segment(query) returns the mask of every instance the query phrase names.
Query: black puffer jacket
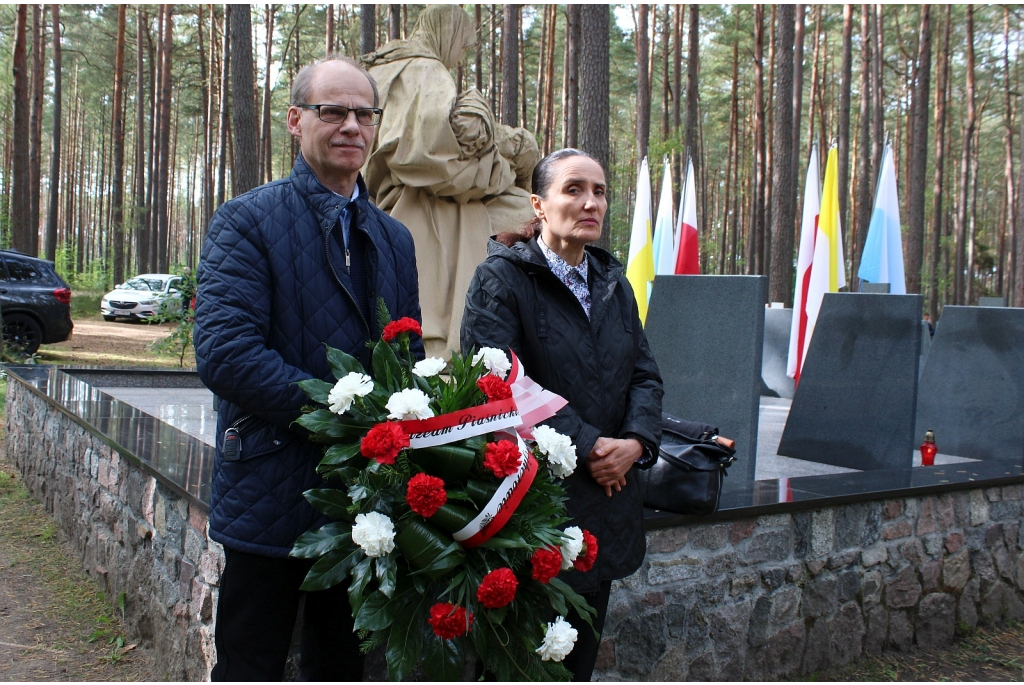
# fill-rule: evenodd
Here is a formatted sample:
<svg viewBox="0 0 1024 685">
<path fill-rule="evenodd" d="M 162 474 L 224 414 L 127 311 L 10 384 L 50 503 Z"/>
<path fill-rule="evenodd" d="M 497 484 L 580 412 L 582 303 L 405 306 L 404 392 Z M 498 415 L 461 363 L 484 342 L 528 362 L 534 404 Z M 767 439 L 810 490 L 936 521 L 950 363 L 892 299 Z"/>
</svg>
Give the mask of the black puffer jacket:
<svg viewBox="0 0 1024 685">
<path fill-rule="evenodd" d="M 656 455 L 661 433 L 662 380 L 640 323 L 636 302 L 620 263 L 603 250 L 587 247 L 592 304 L 590 320 L 573 294 L 551 271 L 535 239 L 509 248 L 491 239 L 487 258 L 477 269 L 468 291 L 461 336 L 463 352 L 486 346 L 515 351 L 531 379 L 566 398 L 570 404 L 545 423 L 574 440 L 578 459 L 577 469 L 565 482 L 569 495 L 568 510 L 574 524 L 590 531 L 599 539 L 599 554 L 594 569 L 586 574 L 566 573 L 565 580 L 583 594 L 597 591 L 599 582 L 625 577 L 640 567 L 645 551 L 641 502 L 634 471 L 626 475 L 626 486 L 609 499 L 583 465 L 598 437 L 636 437 Z"/>
</svg>

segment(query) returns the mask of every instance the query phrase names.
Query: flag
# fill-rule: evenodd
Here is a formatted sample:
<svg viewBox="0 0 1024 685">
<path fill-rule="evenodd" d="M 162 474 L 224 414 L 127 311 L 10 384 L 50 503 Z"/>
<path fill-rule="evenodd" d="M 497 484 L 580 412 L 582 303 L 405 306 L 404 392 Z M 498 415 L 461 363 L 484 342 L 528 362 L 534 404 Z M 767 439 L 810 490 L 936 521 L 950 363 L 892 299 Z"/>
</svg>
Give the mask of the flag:
<svg viewBox="0 0 1024 685">
<path fill-rule="evenodd" d="M 858 271 L 858 278 L 873 283 L 889 283 L 891 294 L 906 294 L 904 267 L 896 177 L 891 145 L 886 144 L 875 198 L 874 207 Z"/>
<path fill-rule="evenodd" d="M 675 274 L 699 274 L 699 244 L 697 226 L 697 217 L 695 191 L 695 179 L 693 169 L 692 160 L 688 159 L 678 222 L 678 242 Z"/>
<path fill-rule="evenodd" d="M 794 302 L 787 368 L 787 376 L 798 379 L 804 356 L 807 328 L 807 313 L 806 306 L 809 288 L 816 233 L 819 219 L 821 187 L 819 155 L 816 143 L 812 149 L 807 171 L 803 199 L 803 207 L 794 296 Z"/>
<path fill-rule="evenodd" d="M 655 225 L 654 240 L 654 262 L 656 275 L 671 275 L 675 273 L 675 266 L 676 256 L 673 220 L 673 195 L 671 171 L 667 155 L 663 160 L 663 177 L 661 193 Z"/>
<path fill-rule="evenodd" d="M 839 193 L 837 172 L 838 160 L 837 148 L 833 147 L 828 154 L 818 223 L 815 235 L 812 265 L 804 308 L 806 312 L 806 327 L 800 360 L 795 380 L 799 382 L 799 374 L 809 348 L 825 292 L 836 292 L 846 285 L 844 261 L 838 199 Z"/>
<path fill-rule="evenodd" d="M 655 276 L 651 232 L 652 213 L 651 208 L 651 183 L 648 164 L 646 157 L 642 161 L 638 176 L 631 236 L 626 271 L 626 276 L 632 287 L 637 303 L 641 322 L 645 323 L 651 285 Z"/>
</svg>

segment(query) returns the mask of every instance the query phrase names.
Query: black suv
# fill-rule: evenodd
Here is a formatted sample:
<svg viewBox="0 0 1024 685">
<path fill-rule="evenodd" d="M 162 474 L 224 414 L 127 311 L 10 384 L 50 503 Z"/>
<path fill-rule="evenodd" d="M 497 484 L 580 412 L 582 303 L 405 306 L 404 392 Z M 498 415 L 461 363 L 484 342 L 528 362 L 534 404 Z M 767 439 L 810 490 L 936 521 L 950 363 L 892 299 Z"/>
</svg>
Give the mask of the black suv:
<svg viewBox="0 0 1024 685">
<path fill-rule="evenodd" d="M 3 321 L 3 338 L 5 343 L 26 354 L 34 354 L 41 345 L 65 341 L 71 337 L 73 326 L 70 313 L 71 291 L 66 282 L 56 273 L 53 262 L 25 255 L 14 250 L 0 250 L 0 311 Z"/>
</svg>

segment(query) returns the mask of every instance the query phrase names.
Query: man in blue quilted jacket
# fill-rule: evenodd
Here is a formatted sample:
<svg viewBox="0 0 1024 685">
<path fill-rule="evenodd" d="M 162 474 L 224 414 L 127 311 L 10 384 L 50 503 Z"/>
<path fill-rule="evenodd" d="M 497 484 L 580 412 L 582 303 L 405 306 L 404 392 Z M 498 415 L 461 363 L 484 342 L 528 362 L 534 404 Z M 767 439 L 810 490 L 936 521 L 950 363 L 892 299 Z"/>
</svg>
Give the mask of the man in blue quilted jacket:
<svg viewBox="0 0 1024 685">
<path fill-rule="evenodd" d="M 348 351 L 369 366 L 367 341 L 379 339 L 374 303 L 382 297 L 393 317 L 421 318 L 413 240 L 407 229 L 371 204 L 360 172 L 380 118 L 376 87 L 369 75 L 348 58 L 332 58 L 305 67 L 295 78 L 287 119 L 288 131 L 299 140 L 301 151 L 289 178 L 269 183 L 226 202 L 213 217 L 199 265 L 195 336 L 197 367 L 202 380 L 220 399 L 210 507 L 210 537 L 224 545 L 226 560 L 220 583 L 215 639 L 218 656 L 212 680 L 281 680 L 297 616 L 301 612 L 300 680 L 354 680 L 362 676 L 362 664 L 344 584 L 322 592 L 304 593 L 299 588 L 312 563 L 287 557 L 297 536 L 330 521 L 307 504 L 302 492 L 325 485 L 314 469 L 322 453 L 292 424 L 308 401 L 295 382 L 310 378 L 332 380 L 323 344 Z"/>
</svg>

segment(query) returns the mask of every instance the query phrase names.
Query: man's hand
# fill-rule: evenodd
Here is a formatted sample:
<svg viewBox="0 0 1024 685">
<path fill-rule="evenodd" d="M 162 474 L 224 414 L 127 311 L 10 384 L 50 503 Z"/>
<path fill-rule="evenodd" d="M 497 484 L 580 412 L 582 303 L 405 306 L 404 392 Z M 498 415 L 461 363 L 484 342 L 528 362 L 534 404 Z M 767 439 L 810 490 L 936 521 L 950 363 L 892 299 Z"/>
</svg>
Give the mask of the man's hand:
<svg viewBox="0 0 1024 685">
<path fill-rule="evenodd" d="M 599 437 L 585 463 L 588 470 L 596 482 L 603 487 L 607 496 L 611 498 L 613 488 L 618 493 L 626 483 L 625 475 L 643 452 L 643 448 L 638 440 L 632 438 L 624 439 L 616 439 L 604 437 Z"/>
</svg>

